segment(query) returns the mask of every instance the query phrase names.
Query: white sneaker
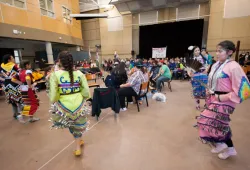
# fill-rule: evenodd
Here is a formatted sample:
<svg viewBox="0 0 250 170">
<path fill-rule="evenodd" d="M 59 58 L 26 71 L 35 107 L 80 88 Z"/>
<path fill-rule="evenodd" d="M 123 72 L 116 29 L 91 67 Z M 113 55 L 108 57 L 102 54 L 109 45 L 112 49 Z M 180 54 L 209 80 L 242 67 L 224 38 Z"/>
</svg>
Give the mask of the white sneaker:
<svg viewBox="0 0 250 170">
<path fill-rule="evenodd" d="M 226 150 L 222 153 L 218 154 L 218 156 L 219 158 L 224 160 L 231 156 L 236 156 L 237 154 L 237 153 L 234 147 L 228 147 L 230 148 L 226 148 L 228 149 Z"/>
<path fill-rule="evenodd" d="M 26 123 L 24 120 L 22 115 L 18 115 L 17 118 L 19 122 L 24 124 L 25 123 Z"/>
<path fill-rule="evenodd" d="M 225 149 L 229 147 L 224 143 L 216 143 L 216 147 L 215 147 L 210 151 L 213 153 L 219 153 Z"/>
<path fill-rule="evenodd" d="M 40 118 L 32 117 L 34 118 L 30 118 L 29 121 L 31 123 L 35 122 L 40 120 Z"/>
<path fill-rule="evenodd" d="M 126 106 L 125 108 L 121 108 L 120 111 L 125 112 L 123 111 L 127 111 L 127 110 Z"/>
</svg>

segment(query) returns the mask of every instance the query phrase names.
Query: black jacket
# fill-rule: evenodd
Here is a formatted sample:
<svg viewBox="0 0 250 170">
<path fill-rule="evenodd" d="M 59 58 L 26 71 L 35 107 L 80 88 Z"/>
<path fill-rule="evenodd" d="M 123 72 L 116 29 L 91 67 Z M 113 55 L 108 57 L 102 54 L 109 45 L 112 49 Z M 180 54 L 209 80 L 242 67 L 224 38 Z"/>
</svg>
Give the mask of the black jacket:
<svg viewBox="0 0 250 170">
<path fill-rule="evenodd" d="M 103 109 L 111 107 L 112 109 L 115 113 L 119 113 L 120 109 L 120 104 L 118 96 L 116 90 L 113 88 L 95 88 L 94 90 L 94 94 L 92 104 L 92 114 L 93 118 L 95 116 L 99 117 L 101 112 L 101 109 Z"/>
</svg>

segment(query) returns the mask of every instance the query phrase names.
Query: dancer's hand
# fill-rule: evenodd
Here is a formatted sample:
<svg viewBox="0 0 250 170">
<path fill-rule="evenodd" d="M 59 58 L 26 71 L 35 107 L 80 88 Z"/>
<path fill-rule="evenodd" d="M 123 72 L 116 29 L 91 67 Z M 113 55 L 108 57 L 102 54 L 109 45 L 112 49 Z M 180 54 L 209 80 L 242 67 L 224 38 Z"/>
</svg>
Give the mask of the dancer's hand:
<svg viewBox="0 0 250 170">
<path fill-rule="evenodd" d="M 189 77 L 191 77 L 191 79 L 194 75 L 195 74 L 191 71 L 192 72 L 188 72 Z"/>
<path fill-rule="evenodd" d="M 212 90 L 206 89 L 206 95 L 213 95 L 214 93 Z"/>
<path fill-rule="evenodd" d="M 37 84 L 38 83 L 33 83 L 32 86 L 32 88 L 35 88 Z"/>
</svg>

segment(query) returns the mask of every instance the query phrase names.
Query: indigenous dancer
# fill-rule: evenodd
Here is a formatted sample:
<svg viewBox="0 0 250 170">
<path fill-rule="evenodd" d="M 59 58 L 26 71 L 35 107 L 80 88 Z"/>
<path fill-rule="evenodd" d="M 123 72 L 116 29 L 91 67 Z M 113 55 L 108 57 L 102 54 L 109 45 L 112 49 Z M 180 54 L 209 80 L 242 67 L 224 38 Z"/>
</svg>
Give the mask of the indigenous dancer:
<svg viewBox="0 0 250 170">
<path fill-rule="evenodd" d="M 20 88 L 23 102 L 22 113 L 23 116 L 28 116 L 29 118 L 29 120 L 28 121 L 32 123 L 33 122 L 40 120 L 40 119 L 33 116 L 37 110 L 39 105 L 39 101 L 35 92 L 35 89 L 36 83 L 34 83 L 34 79 L 32 75 L 31 66 L 30 62 L 29 61 L 25 61 L 23 62 L 22 63 L 22 69 L 19 74 L 19 78 L 22 83 L 24 84 L 20 86 Z"/>
<path fill-rule="evenodd" d="M 21 108 L 21 102 L 22 102 L 21 98 L 21 94 L 18 88 L 19 86 L 20 81 L 12 82 L 12 79 L 17 76 L 18 76 L 18 67 L 15 63 L 14 57 L 12 55 L 8 54 L 7 54 L 3 56 L 3 62 L 0 69 L 1 71 L 1 73 L 4 79 L 4 90 L 6 97 L 7 102 L 12 105 L 13 111 L 13 117 L 17 119 L 22 123 L 24 123 L 24 122 L 21 115 L 20 116 Z"/>
<path fill-rule="evenodd" d="M 82 146 L 84 142 L 81 140 L 82 134 L 86 129 L 88 125 L 87 118 L 87 110 L 84 104 L 84 100 L 90 97 L 89 87 L 86 79 L 83 73 L 79 71 L 73 71 L 73 57 L 68 51 L 64 51 L 60 53 L 58 58 L 60 66 L 60 70 L 53 72 L 50 76 L 50 100 L 54 104 L 51 111 L 53 112 L 51 120 L 53 121 L 52 127 L 59 128 L 69 128 L 69 130 L 75 138 L 76 145 L 76 149 L 74 152 L 75 156 L 81 156 L 81 151 L 80 146 Z"/>
<path fill-rule="evenodd" d="M 197 80 L 201 81 L 207 85 L 208 77 L 206 73 L 204 73 L 206 68 L 204 59 L 201 55 L 200 52 L 200 48 L 196 46 L 193 49 L 193 59 L 197 60 L 198 61 L 202 64 L 202 66 L 199 71 L 198 71 L 193 74 L 188 75 L 192 78 L 191 81 L 193 92 L 194 100 L 195 98 L 196 108 L 198 110 L 200 110 L 200 99 L 205 99 L 206 97 L 206 91 L 205 87 L 204 87 L 200 84 L 201 83 L 195 80 Z"/>
<path fill-rule="evenodd" d="M 217 156 L 221 159 L 226 159 L 229 157 L 237 154 L 231 139 L 232 135 L 231 129 L 229 125 L 230 119 L 230 114 L 232 114 L 235 108 L 236 104 L 240 103 L 250 97 L 250 85 L 248 80 L 245 74 L 240 66 L 237 62 L 231 60 L 231 56 L 235 51 L 235 44 L 230 41 L 224 41 L 218 44 L 216 53 L 218 57 L 218 61 L 213 65 L 211 71 L 209 75 L 209 79 L 208 86 L 210 94 L 208 98 L 209 103 L 198 119 L 198 128 L 200 137 L 203 141 L 207 142 L 211 142 L 215 147 L 210 151 L 213 153 L 221 153 Z"/>
</svg>

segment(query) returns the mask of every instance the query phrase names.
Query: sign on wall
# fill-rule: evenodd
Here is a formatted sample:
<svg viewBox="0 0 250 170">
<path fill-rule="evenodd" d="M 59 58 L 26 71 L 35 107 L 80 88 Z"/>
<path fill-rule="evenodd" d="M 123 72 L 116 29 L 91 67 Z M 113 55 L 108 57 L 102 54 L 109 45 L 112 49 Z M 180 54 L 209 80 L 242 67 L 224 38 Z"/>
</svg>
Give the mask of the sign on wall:
<svg viewBox="0 0 250 170">
<path fill-rule="evenodd" d="M 166 58 L 167 48 L 168 47 L 165 47 L 161 48 L 152 48 L 152 58 Z"/>
</svg>

